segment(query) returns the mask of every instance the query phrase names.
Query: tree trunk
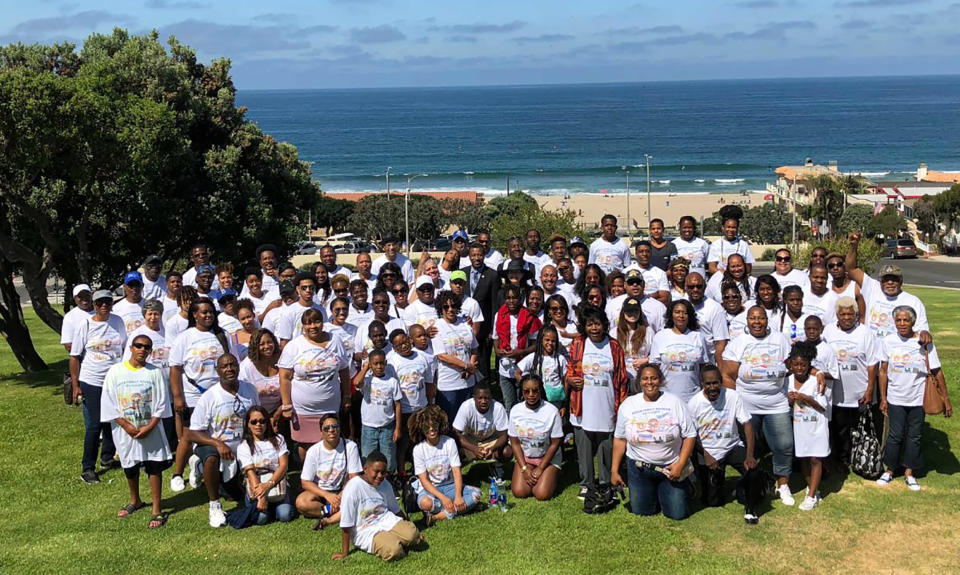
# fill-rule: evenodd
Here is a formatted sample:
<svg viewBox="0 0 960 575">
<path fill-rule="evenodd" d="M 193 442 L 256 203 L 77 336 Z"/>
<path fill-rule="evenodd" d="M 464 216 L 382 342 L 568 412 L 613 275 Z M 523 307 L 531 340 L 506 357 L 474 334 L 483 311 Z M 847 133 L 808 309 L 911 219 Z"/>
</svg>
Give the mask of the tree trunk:
<svg viewBox="0 0 960 575">
<path fill-rule="evenodd" d="M 20 266 L 25 287 L 30 297 L 32 306 L 41 320 L 55 332 L 60 333 L 62 326 L 62 316 L 50 305 L 46 285 L 52 263 L 51 252 L 46 248 L 42 254 L 38 254 L 27 246 L 13 238 L 9 229 L 0 228 L 0 248 L 10 263 L 14 262 Z M 34 210 L 28 210 L 42 232 L 49 227 L 45 221 Z M 12 275 L 12 267 L 7 263 L 7 271 Z M 17 300 L 19 307 L 19 296 Z"/>
<path fill-rule="evenodd" d="M 35 372 L 48 369 L 48 367 L 36 351 L 24 318 L 19 296 L 16 291 L 13 281 L 12 266 L 5 258 L 0 258 L 0 333 L 7 342 L 18 362 L 26 372 Z"/>
</svg>

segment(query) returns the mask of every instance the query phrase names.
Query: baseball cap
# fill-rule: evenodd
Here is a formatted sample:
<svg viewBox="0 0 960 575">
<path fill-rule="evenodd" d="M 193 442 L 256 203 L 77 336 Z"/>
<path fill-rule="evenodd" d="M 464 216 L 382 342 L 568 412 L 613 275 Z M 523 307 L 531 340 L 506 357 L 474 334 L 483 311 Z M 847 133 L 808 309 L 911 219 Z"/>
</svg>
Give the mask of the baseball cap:
<svg viewBox="0 0 960 575">
<path fill-rule="evenodd" d="M 641 271 L 635 268 L 633 269 L 628 269 L 625 274 L 625 281 L 629 281 L 631 280 L 638 279 L 643 283 L 644 279 Z"/>
<path fill-rule="evenodd" d="M 452 272 L 449 279 L 450 282 L 459 281 L 467 282 L 467 277 L 466 273 L 462 270 L 457 270 Z"/>
<path fill-rule="evenodd" d="M 459 229 L 451 236 L 451 240 L 454 241 L 460 240 L 463 241 L 468 241 L 469 237 L 467 233 L 463 229 Z"/>
<path fill-rule="evenodd" d="M 88 284 L 79 284 L 74 287 L 72 293 L 73 297 L 77 297 L 81 293 L 85 291 L 90 292 L 92 291 Z"/>
<path fill-rule="evenodd" d="M 146 257 L 142 265 L 145 266 L 152 263 L 162 263 L 162 258 L 155 254 L 151 254 Z"/>
<path fill-rule="evenodd" d="M 630 312 L 641 311 L 642 309 L 641 303 L 635 298 L 628 298 L 623 305 L 623 311 Z"/>
<path fill-rule="evenodd" d="M 215 274 L 215 266 L 208 264 L 197 266 L 196 271 L 196 275 L 200 275 L 206 273 Z"/>
<path fill-rule="evenodd" d="M 426 275 L 422 275 L 418 277 L 415 283 L 415 286 L 417 290 L 424 286 L 429 286 L 435 289 L 432 278 Z"/>
<path fill-rule="evenodd" d="M 587 245 L 583 239 L 584 238 L 578 237 L 580 236 L 575 236 L 570 240 L 569 245 L 571 247 L 575 245 L 581 245 L 585 246 Z"/>
<path fill-rule="evenodd" d="M 888 264 L 881 267 L 879 277 L 890 276 L 895 276 L 902 279 L 902 270 L 900 266 L 892 264 Z"/>
<path fill-rule="evenodd" d="M 292 281 L 288 280 L 284 280 L 279 283 L 278 288 L 279 294 L 282 296 L 287 296 L 296 293 L 296 285 Z"/>
<path fill-rule="evenodd" d="M 113 301 L 113 294 L 110 290 L 98 290 L 93 293 L 92 297 L 93 301 L 97 301 L 101 300 L 106 299 Z"/>
<path fill-rule="evenodd" d="M 218 302 L 228 297 L 235 297 L 238 295 L 236 291 L 231 288 L 225 288 L 220 290 L 217 299 Z"/>
<path fill-rule="evenodd" d="M 143 280 L 142 276 L 139 271 L 133 270 L 135 271 L 130 271 L 125 274 L 123 280 L 124 285 L 129 285 L 133 282 L 137 282 L 143 285 Z"/>
</svg>

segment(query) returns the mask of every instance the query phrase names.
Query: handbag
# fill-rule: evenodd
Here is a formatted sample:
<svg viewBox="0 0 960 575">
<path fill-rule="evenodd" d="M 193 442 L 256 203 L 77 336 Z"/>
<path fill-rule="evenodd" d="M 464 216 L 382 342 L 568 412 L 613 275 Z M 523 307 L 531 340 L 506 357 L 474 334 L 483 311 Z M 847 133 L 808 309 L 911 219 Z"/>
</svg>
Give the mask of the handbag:
<svg viewBox="0 0 960 575">
<path fill-rule="evenodd" d="M 883 472 L 882 451 L 873 417 L 873 413 L 870 405 L 860 405 L 857 424 L 851 433 L 851 442 L 850 469 L 855 473 L 863 478 L 873 480 L 879 478 Z"/>
<path fill-rule="evenodd" d="M 68 372 L 63 374 L 63 394 L 64 400 L 66 405 L 74 405 L 73 396 L 72 378 Z"/>
<path fill-rule="evenodd" d="M 923 400 L 923 407 L 925 415 L 941 415 L 945 413 L 946 409 L 943 390 L 941 388 L 938 377 L 931 373 L 928 350 L 924 347 L 924 358 L 927 372 Z"/>
<path fill-rule="evenodd" d="M 268 503 L 278 503 L 284 501 L 287 496 L 287 492 L 288 484 L 285 476 L 267 492 L 266 497 Z M 269 481 L 273 476 L 273 472 L 265 472 L 258 474 L 261 483 Z M 248 480 L 247 485 L 247 494 L 249 498 L 254 501 L 253 486 Z"/>
</svg>

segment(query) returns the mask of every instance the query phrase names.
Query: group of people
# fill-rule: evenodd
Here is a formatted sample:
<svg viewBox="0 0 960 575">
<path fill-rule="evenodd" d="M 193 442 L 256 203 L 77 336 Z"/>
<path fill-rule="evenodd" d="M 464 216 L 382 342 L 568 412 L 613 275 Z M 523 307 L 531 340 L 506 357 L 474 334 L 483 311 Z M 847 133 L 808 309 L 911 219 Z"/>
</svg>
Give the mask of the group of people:
<svg viewBox="0 0 960 575">
<path fill-rule="evenodd" d="M 423 538 L 396 502 L 395 489 L 408 492 L 428 524 L 468 514 L 483 498 L 479 488 L 465 483 L 464 463 L 487 462 L 494 477 L 509 477 L 513 497 L 549 500 L 558 489 L 565 445 L 572 442 L 585 509 L 602 509 L 626 486 L 632 513 L 682 519 L 690 514 L 691 481 L 698 480 L 704 505 L 724 505 L 723 480 L 727 464 L 752 477 L 763 454 L 770 451 L 777 496 L 784 505 L 796 504 L 787 482 L 797 458 L 807 486 L 799 509 L 815 509 L 825 461 L 840 471 L 850 464 L 851 434 L 861 410 L 874 406 L 890 419 L 881 486 L 902 470 L 908 487 L 919 490 L 925 376 L 943 377 L 922 301 L 903 290 L 900 267 L 883 265 L 877 282 L 857 266 L 857 235 L 845 255 L 814 248 L 808 270 L 794 269 L 789 249 L 777 250 L 774 273 L 753 277 L 750 245 L 739 236 L 737 217 L 723 222 L 724 236 L 711 244 L 697 236 L 694 218 L 680 218 L 678 239 L 666 239 L 662 220 L 651 221 L 650 238 L 629 246 L 617 233 L 617 218 L 608 214 L 593 242 L 553 234 L 542 252 L 537 230 L 509 239 L 505 256 L 493 248 L 489 233 L 479 232 L 474 243 L 460 230 L 440 262 L 424 254 L 415 268 L 396 237 L 382 240 L 383 256 L 358 255 L 355 272 L 338 264 L 333 247 L 319 249 L 319 261 L 303 270 L 282 262 L 276 246 L 259 246 L 254 264 L 240 271 L 227 262 L 214 266 L 204 244 L 190 250 L 191 269 L 161 273 L 163 262 L 153 255 L 123 277 L 123 298 L 79 284 L 62 330 L 75 398 L 83 403 L 85 429 L 81 478 L 98 483 L 97 469 L 124 468 L 131 499 L 117 514 L 123 518 L 146 506 L 139 494 L 140 469 L 149 477 L 153 529 L 169 518 L 160 507 L 163 471 L 172 467 L 171 490 L 203 485 L 208 495 L 211 527 L 227 525 L 221 494 L 240 502 L 244 525 L 311 517 L 317 529 L 338 524 L 343 532 L 341 559 L 352 545 L 386 559 L 396 559 Z M 758 522 L 755 500 L 745 504 L 746 522 Z M 299 493 L 293 493 L 287 474 L 300 469 Z"/>
</svg>

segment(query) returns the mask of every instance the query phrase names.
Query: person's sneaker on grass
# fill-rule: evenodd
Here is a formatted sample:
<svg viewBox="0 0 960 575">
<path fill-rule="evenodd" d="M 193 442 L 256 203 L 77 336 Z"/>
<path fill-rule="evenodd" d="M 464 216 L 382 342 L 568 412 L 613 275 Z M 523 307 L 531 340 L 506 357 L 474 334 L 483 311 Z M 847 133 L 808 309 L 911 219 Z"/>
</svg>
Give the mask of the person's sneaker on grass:
<svg viewBox="0 0 960 575">
<path fill-rule="evenodd" d="M 819 502 L 819 498 L 814 496 L 806 495 L 803 501 L 799 506 L 800 511 L 808 511 L 813 510 L 817 506 Z"/>
<path fill-rule="evenodd" d="M 581 486 L 579 489 L 578 496 L 577 496 L 579 500 L 583 501 L 586 497 L 589 492 L 589 488 L 585 486 Z"/>
<path fill-rule="evenodd" d="M 101 461 L 100 466 L 101 464 L 101 471 L 116 469 L 121 467 L 120 461 L 115 459 L 105 461 Z"/>
<path fill-rule="evenodd" d="M 914 476 L 910 475 L 911 476 L 905 476 L 905 481 L 908 488 L 913 491 L 920 491 L 921 488 L 917 480 Z"/>
<path fill-rule="evenodd" d="M 783 505 L 788 506 L 792 506 L 795 504 L 795 500 L 791 493 L 788 484 L 784 484 L 777 487 L 777 492 L 781 501 Z"/>
<path fill-rule="evenodd" d="M 97 474 L 94 470 L 84 470 L 81 475 L 81 479 L 87 484 L 96 484 L 101 483 Z"/>
<path fill-rule="evenodd" d="M 214 528 L 218 528 L 227 524 L 227 519 L 225 514 L 219 501 L 215 502 L 210 502 L 209 511 L 209 525 Z"/>
<path fill-rule="evenodd" d="M 175 492 L 181 492 L 187 487 L 183 479 L 182 475 L 177 474 L 172 477 L 170 481 L 170 489 Z"/>
<path fill-rule="evenodd" d="M 884 472 L 881 477 L 876 480 L 876 483 L 880 486 L 885 486 L 889 485 L 892 481 L 893 477 L 892 473 L 888 472 Z"/>
<path fill-rule="evenodd" d="M 753 513 L 749 511 L 745 511 L 744 516 L 745 523 L 751 525 L 756 525 L 759 521 L 759 517 Z"/>
</svg>

